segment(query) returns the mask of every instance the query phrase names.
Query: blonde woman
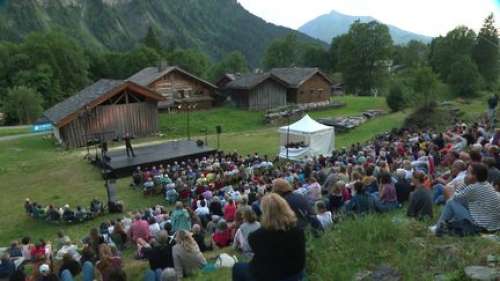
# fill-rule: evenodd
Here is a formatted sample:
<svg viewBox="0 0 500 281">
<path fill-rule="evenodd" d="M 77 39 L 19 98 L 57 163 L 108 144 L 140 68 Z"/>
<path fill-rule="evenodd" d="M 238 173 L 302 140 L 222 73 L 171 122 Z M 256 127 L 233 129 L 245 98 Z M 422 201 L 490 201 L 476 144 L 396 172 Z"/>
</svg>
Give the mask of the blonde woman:
<svg viewBox="0 0 500 281">
<path fill-rule="evenodd" d="M 99 273 L 100 281 L 114 281 L 110 276 L 112 272 L 122 268 L 122 259 L 118 256 L 113 254 L 113 251 L 109 245 L 105 244 L 101 244 L 99 247 L 99 260 L 96 264 L 96 267 Z"/>
<path fill-rule="evenodd" d="M 184 277 L 192 274 L 196 271 L 200 269 L 206 264 L 206 260 L 200 250 L 197 244 L 193 238 L 191 233 L 185 230 L 178 230 L 175 238 L 176 244 L 173 248 L 172 253 L 175 271 L 176 271 L 178 279 L 180 280 Z"/>
<path fill-rule="evenodd" d="M 234 281 L 302 281 L 305 264 L 305 237 L 304 232 L 301 228 L 297 227 L 297 217 L 286 201 L 279 195 L 274 192 L 263 197 L 261 203 L 262 212 L 261 221 L 261 228 L 253 232 L 249 236 L 249 244 L 254 253 L 253 257 L 249 264 L 243 263 L 237 263 L 233 268 L 232 276 Z"/>
</svg>

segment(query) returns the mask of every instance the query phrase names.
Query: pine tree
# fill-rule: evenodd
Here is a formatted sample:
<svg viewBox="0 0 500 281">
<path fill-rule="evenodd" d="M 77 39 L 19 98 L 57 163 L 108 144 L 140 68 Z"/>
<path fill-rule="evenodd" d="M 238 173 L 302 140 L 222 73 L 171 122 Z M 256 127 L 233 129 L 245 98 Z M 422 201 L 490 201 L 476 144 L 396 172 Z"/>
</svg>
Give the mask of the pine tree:
<svg viewBox="0 0 500 281">
<path fill-rule="evenodd" d="M 500 63 L 498 30 L 495 26 L 494 16 L 491 13 L 486 19 L 483 26 L 478 34 L 477 43 L 474 48 L 473 53 L 473 57 L 484 80 L 487 86 L 492 87 L 496 82 L 500 73 Z"/>
<path fill-rule="evenodd" d="M 148 29 L 148 31 L 143 41 L 144 45 L 149 48 L 153 49 L 157 51 L 161 51 L 162 47 L 157 35 L 153 28 L 150 26 Z"/>
</svg>

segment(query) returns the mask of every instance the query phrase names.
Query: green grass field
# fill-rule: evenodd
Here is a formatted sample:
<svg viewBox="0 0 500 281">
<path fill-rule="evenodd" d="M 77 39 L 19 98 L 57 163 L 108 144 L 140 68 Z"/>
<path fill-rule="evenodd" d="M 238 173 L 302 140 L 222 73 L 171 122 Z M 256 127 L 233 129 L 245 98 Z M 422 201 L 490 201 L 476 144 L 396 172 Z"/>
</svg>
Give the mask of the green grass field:
<svg viewBox="0 0 500 281">
<path fill-rule="evenodd" d="M 25 215 L 23 207 L 24 198 L 29 198 L 44 205 L 51 203 L 59 206 L 68 203 L 72 206 L 81 205 L 87 206 L 92 198 L 105 199 L 105 190 L 98 170 L 82 159 L 86 150 L 61 150 L 44 137 L 38 136 L 16 140 L 0 142 L 0 189 L 3 196 L 0 196 L 0 246 L 7 245 L 11 240 L 20 238 L 25 235 L 29 235 L 33 238 L 54 238 L 57 231 L 62 228 L 74 239 L 81 239 L 90 228 L 98 226 L 100 222 L 114 216 L 107 216 L 82 224 L 62 227 L 34 221 Z M 388 263 L 400 269 L 404 274 L 404 280 L 431 280 L 426 278 L 418 279 L 418 274 L 430 275 L 432 271 L 426 272 L 424 267 L 430 264 L 437 268 L 442 265 L 445 270 L 456 271 L 466 262 L 483 262 L 484 254 L 493 251 L 500 252 L 500 249 L 477 238 L 462 240 L 438 240 L 430 238 L 432 244 L 453 243 L 460 247 L 460 254 L 454 262 L 435 254 L 430 246 L 419 249 L 420 245 L 413 245 L 411 240 L 416 237 L 428 237 L 425 231 L 426 225 L 421 223 L 412 223 L 410 228 L 401 224 L 391 224 L 391 218 L 368 217 L 364 219 L 345 222 L 322 238 L 309 244 L 310 255 L 308 267 L 310 273 L 310 280 L 351 280 L 353 272 L 363 269 L 369 269 L 381 262 Z M 265 127 L 260 120 L 261 113 L 249 112 L 240 112 L 226 108 L 222 108 L 193 114 L 193 119 L 198 119 L 197 123 L 193 123 L 193 135 L 200 135 L 199 130 L 202 126 L 213 127 L 221 123 L 225 132 L 221 137 L 221 149 L 228 151 L 236 150 L 245 154 L 256 152 L 263 154 L 276 155 L 278 149 L 279 135 L 276 127 Z M 370 121 L 346 134 L 341 134 L 336 137 L 336 147 L 348 146 L 353 143 L 367 141 L 377 134 L 401 126 L 408 112 L 401 112 L 386 115 Z M 386 109 L 383 99 L 345 97 L 346 107 L 340 109 L 315 112 L 310 115 L 314 117 L 353 115 L 368 109 Z M 127 210 L 136 210 L 158 203 L 164 203 L 162 197 L 144 198 L 140 192 L 134 191 L 128 187 L 129 179 L 120 179 L 118 183 L 118 197 L 126 203 Z M 132 251 L 127 251 L 126 268 L 132 280 L 140 280 L 146 263 L 131 259 Z M 188 279 L 193 280 L 230 280 L 230 273 L 226 270 Z M 174 124 L 183 125 L 185 114 L 161 115 L 162 127 Z M 216 139 L 215 135 L 209 135 L 209 144 L 215 147 Z M 414 261 L 424 263 L 415 267 L 408 266 Z M 469 110 L 479 109 L 479 104 L 471 104 Z M 167 137 L 183 136 L 184 132 Z"/>
<path fill-rule="evenodd" d="M 190 127 L 191 135 L 200 135 L 202 130 L 207 129 L 209 134 L 215 134 L 215 125 L 221 125 L 225 133 L 252 131 L 268 127 L 264 123 L 264 112 L 254 111 L 245 111 L 227 106 L 204 111 L 190 112 Z M 346 103 L 345 107 L 337 109 L 331 109 L 312 112 L 311 116 L 315 118 L 322 117 L 344 116 L 355 115 L 370 109 L 379 109 L 388 110 L 384 98 L 361 97 L 346 96 L 335 98 L 337 101 Z M 164 113 L 160 114 L 160 130 L 169 137 L 185 137 L 187 133 L 187 112 L 181 112 L 179 113 Z"/>
<path fill-rule="evenodd" d="M 9 136 L 13 135 L 26 134 L 31 132 L 31 126 L 14 127 L 10 127 L 6 126 L 7 127 L 0 126 L 0 137 Z"/>
</svg>

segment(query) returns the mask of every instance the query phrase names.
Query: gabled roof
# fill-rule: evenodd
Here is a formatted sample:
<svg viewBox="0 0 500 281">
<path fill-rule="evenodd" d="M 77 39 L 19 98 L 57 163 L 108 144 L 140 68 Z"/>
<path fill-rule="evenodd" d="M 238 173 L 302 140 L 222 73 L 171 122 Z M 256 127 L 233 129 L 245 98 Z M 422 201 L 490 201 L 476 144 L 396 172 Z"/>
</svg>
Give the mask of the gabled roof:
<svg viewBox="0 0 500 281">
<path fill-rule="evenodd" d="M 239 76 L 236 80 L 234 80 L 227 84 L 226 88 L 231 89 L 249 90 L 255 88 L 266 80 L 271 79 L 276 82 L 277 82 L 287 88 L 287 83 L 274 75 L 270 73 L 259 73 L 257 74 L 247 74 Z"/>
<path fill-rule="evenodd" d="M 79 113 L 87 107 L 91 109 L 117 94 L 127 87 L 144 96 L 160 101 L 164 99 L 164 97 L 144 87 L 129 81 L 128 81 L 102 79 L 89 86 L 78 93 L 55 105 L 43 113 L 54 125 L 60 127 L 70 122 L 77 117 L 78 117 Z"/>
<path fill-rule="evenodd" d="M 306 68 L 293 67 L 289 68 L 272 68 L 271 73 L 287 83 L 290 88 L 297 88 L 301 86 L 304 82 L 308 80 L 315 75 L 318 74 L 331 84 L 333 83 L 326 75 L 317 68 Z"/>
<path fill-rule="evenodd" d="M 159 67 L 147 67 L 128 78 L 127 81 L 131 81 L 143 86 L 146 87 L 150 86 L 154 82 L 173 71 L 177 71 L 196 80 L 197 80 L 209 87 L 214 88 L 212 89 L 217 89 L 217 86 L 190 73 L 176 66 L 165 67 L 162 71 Z"/>
</svg>

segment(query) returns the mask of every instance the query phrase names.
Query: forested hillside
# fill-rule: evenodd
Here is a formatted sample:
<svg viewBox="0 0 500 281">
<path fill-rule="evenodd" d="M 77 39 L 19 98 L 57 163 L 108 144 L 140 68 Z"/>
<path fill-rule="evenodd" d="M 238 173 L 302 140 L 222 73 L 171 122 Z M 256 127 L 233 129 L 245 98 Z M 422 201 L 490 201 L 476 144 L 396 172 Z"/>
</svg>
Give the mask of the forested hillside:
<svg viewBox="0 0 500 281">
<path fill-rule="evenodd" d="M 19 42 L 33 31 L 41 31 L 58 30 L 72 37 L 85 47 L 105 49 L 116 51 L 127 51 L 137 46 L 144 37 L 151 26 L 155 31 L 163 47 L 168 49 L 181 48 L 193 48 L 201 50 L 214 59 L 220 59 L 226 53 L 237 50 L 243 53 L 251 66 L 258 66 L 266 48 L 272 40 L 286 35 L 293 30 L 268 23 L 245 10 L 236 0 L 74 0 L 0 0 L 0 40 Z M 305 41 L 316 41 L 305 35 L 299 34 L 299 39 Z"/>
</svg>

